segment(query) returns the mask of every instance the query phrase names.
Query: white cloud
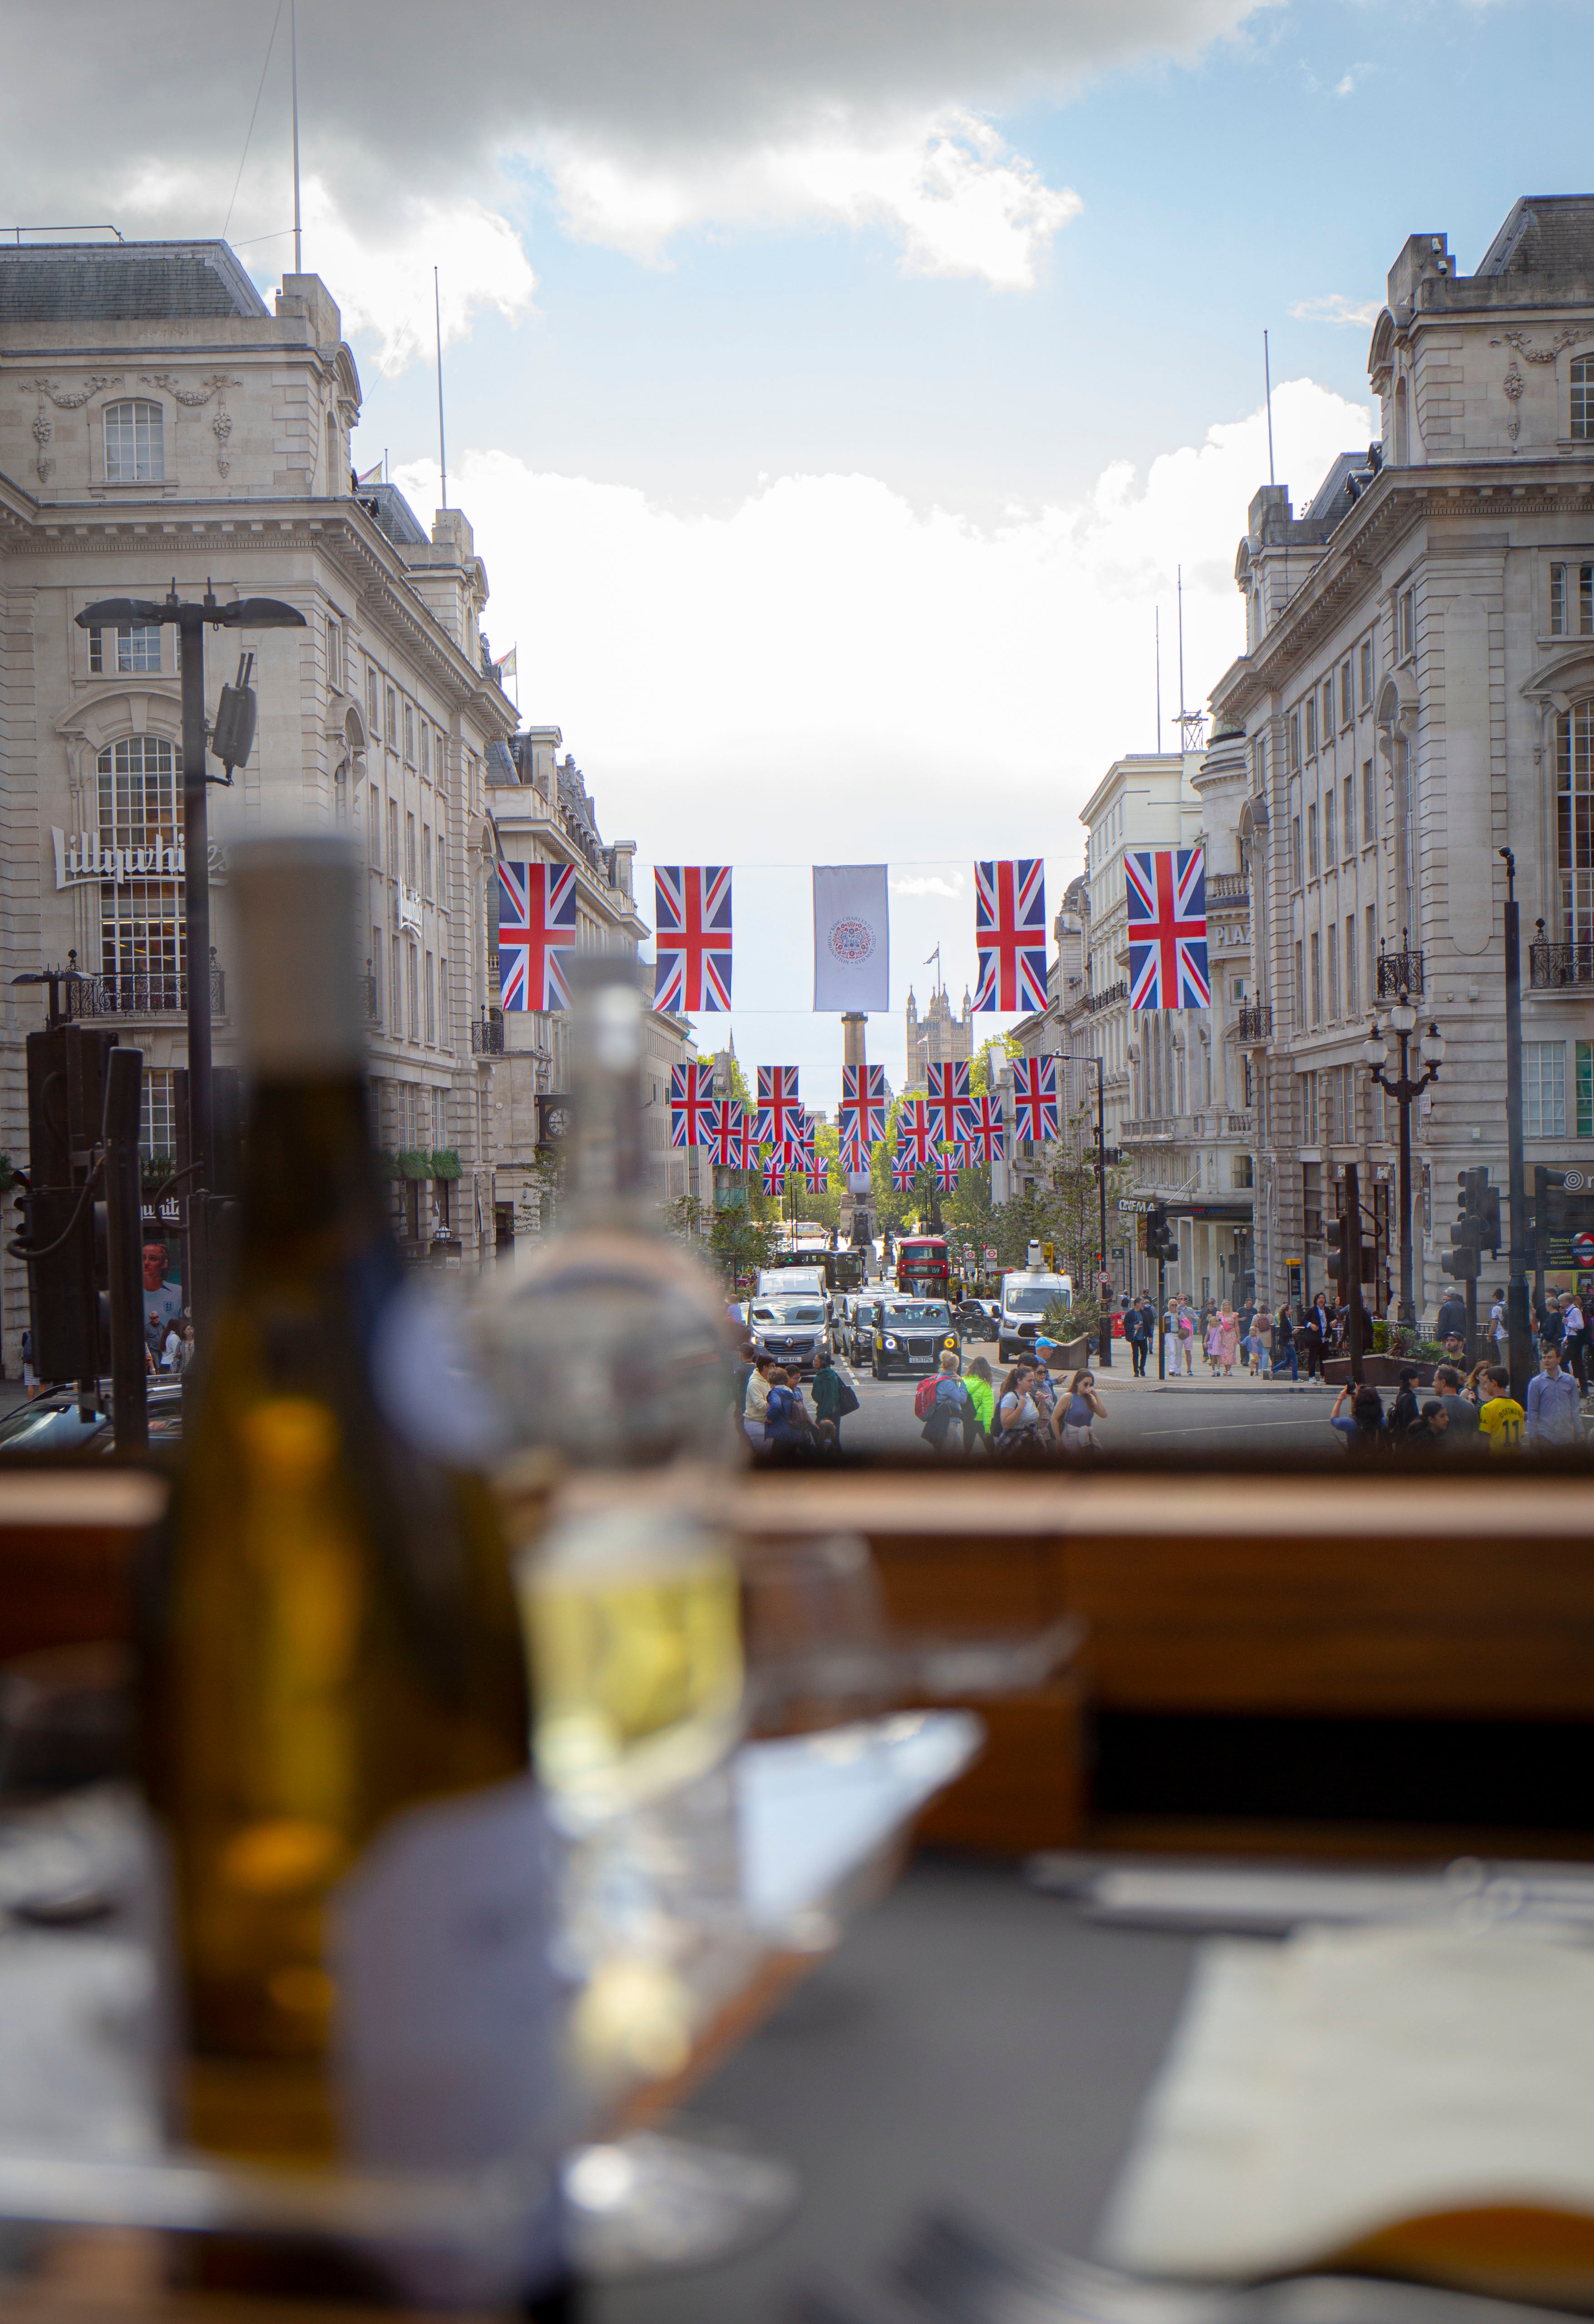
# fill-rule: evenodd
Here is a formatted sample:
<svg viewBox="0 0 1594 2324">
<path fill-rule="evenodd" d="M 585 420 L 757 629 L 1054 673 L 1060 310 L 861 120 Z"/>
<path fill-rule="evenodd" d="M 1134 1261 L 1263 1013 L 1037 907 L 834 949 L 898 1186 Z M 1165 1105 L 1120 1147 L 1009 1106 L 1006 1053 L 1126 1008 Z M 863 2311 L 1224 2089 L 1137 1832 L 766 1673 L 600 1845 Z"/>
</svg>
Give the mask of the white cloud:
<svg viewBox="0 0 1594 2324">
<path fill-rule="evenodd" d="M 387 237 L 377 242 L 355 232 L 318 180 L 305 186 L 306 263 L 321 275 L 339 302 L 346 332 L 369 331 L 379 337 L 378 367 L 391 377 L 435 349 L 434 268 L 437 264 L 444 345 L 469 336 L 472 315 L 479 309 L 494 308 L 511 322 L 532 311 L 536 280 L 517 235 L 506 219 L 469 198 L 440 202 L 418 198 L 408 202 L 388 221 Z"/>
<path fill-rule="evenodd" d="M 1334 86 L 1332 93 L 1339 97 L 1349 97 L 1375 68 L 1369 60 L 1359 60 L 1350 66 Z"/>
<path fill-rule="evenodd" d="M 889 881 L 890 892 L 906 897 L 957 899 L 966 884 L 963 873 L 954 873 L 948 878 L 935 874 L 901 877 Z"/>
<path fill-rule="evenodd" d="M 990 124 L 958 108 L 917 120 L 862 127 L 839 116 L 819 123 L 799 139 L 742 152 L 623 163 L 610 153 L 571 143 L 551 148 L 550 166 L 567 229 L 578 236 L 657 262 L 675 235 L 701 225 L 785 226 L 817 219 L 852 226 L 883 226 L 898 235 L 905 270 L 930 275 L 981 277 L 998 288 L 1029 289 L 1050 238 L 1082 208 L 1075 192 L 1048 186 L 1027 161 L 1011 152 Z"/>
<path fill-rule="evenodd" d="M 1382 300 L 1357 302 L 1343 294 L 1334 293 L 1293 303 L 1287 310 L 1292 318 L 1310 322 L 1323 322 L 1370 328 L 1382 310 Z"/>
</svg>

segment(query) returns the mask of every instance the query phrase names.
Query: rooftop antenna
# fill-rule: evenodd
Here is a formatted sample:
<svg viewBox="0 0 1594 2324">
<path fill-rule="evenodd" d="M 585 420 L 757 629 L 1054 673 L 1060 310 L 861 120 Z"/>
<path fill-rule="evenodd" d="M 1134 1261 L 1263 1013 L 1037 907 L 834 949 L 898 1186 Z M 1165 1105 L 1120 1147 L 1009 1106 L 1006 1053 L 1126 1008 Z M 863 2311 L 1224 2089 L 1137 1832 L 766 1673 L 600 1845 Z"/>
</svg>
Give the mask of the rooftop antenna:
<svg viewBox="0 0 1594 2324">
<path fill-rule="evenodd" d="M 438 269 L 434 266 L 434 298 L 437 346 L 437 361 L 440 475 L 441 483 L 441 506 L 446 511 L 447 507 L 446 450 L 444 427 L 442 348 L 440 320 L 440 292 L 438 283 Z"/>
<path fill-rule="evenodd" d="M 1269 456 L 1269 487 L 1276 483 L 1270 379 L 1270 362 L 1267 330 L 1264 329 L 1265 388 Z"/>
<path fill-rule="evenodd" d="M 292 97 L 293 215 L 294 260 L 296 274 L 302 273 L 299 134 L 297 73 L 296 0 L 290 0 L 290 71 Z"/>
<path fill-rule="evenodd" d="M 1155 754 L 1160 754 L 1162 722 L 1160 687 L 1160 608 L 1154 608 L 1154 646 L 1156 670 L 1156 733 Z"/>
</svg>

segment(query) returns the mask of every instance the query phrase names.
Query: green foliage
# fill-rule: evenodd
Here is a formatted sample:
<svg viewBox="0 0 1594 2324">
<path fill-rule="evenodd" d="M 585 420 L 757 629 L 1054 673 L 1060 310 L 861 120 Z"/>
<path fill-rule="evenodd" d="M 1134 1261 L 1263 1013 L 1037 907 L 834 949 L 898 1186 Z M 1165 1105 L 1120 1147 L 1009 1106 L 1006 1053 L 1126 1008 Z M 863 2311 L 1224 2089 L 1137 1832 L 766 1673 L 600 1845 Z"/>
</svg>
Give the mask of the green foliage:
<svg viewBox="0 0 1594 2324">
<path fill-rule="evenodd" d="M 431 1167 L 430 1176 L 435 1179 L 457 1180 L 462 1175 L 461 1158 L 456 1149 L 433 1149 L 430 1157 Z"/>
<path fill-rule="evenodd" d="M 375 1165 L 378 1176 L 387 1179 L 395 1179 L 401 1176 L 398 1156 L 390 1149 L 379 1149 L 375 1156 Z"/>
<path fill-rule="evenodd" d="M 175 1154 L 158 1153 L 141 1157 L 141 1193 L 147 1199 L 158 1199 L 163 1190 L 176 1176 L 177 1166 Z M 9 1172 L 9 1163 L 7 1157 L 0 1157 L 0 1161 Z M 8 1176 L 3 1183 L 7 1186 L 11 1182 Z"/>
<path fill-rule="evenodd" d="M 714 1211 L 709 1241 L 714 1260 L 728 1285 L 751 1279 L 760 1268 L 769 1265 L 779 1241 L 779 1229 L 777 1222 L 756 1219 L 740 1208 Z"/>
<path fill-rule="evenodd" d="M 396 1175 L 406 1179 L 425 1180 L 432 1177 L 431 1157 L 425 1149 L 401 1149 L 396 1157 L 397 1168 Z"/>
</svg>

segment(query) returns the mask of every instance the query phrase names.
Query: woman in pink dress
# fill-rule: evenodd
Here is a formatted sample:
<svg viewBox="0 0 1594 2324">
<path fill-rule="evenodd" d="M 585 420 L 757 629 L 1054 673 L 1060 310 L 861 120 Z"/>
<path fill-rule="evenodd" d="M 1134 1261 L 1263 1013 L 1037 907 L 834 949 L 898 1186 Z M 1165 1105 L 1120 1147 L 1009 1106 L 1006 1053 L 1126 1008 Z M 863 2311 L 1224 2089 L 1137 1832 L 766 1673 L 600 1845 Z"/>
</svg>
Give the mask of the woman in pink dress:
<svg viewBox="0 0 1594 2324">
<path fill-rule="evenodd" d="M 1225 1302 L 1218 1319 L 1219 1350 L 1219 1364 L 1223 1376 L 1231 1376 L 1238 1355 L 1239 1342 L 1239 1321 L 1229 1303 Z"/>
</svg>

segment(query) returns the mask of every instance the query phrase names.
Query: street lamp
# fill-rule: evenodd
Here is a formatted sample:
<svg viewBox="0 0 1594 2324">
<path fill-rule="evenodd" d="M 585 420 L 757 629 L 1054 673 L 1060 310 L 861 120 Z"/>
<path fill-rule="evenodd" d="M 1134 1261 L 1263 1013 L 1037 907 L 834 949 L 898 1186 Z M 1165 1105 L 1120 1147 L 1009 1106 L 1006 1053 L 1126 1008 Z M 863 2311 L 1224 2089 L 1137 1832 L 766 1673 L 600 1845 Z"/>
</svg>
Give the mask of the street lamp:
<svg viewBox="0 0 1594 2324">
<path fill-rule="evenodd" d="M 1399 1074 L 1390 1079 L 1384 1070 L 1389 1048 L 1375 1016 L 1361 1050 L 1372 1081 L 1395 1097 L 1399 1108 L 1399 1190 L 1401 1258 L 1400 1322 L 1410 1324 L 1415 1322 L 1413 1295 L 1410 1109 L 1414 1101 L 1437 1076 L 1444 1058 L 1445 1044 L 1437 1023 L 1432 1021 L 1419 1042 L 1419 1057 L 1424 1071 L 1414 1080 L 1410 1074 L 1410 1043 L 1419 1018 L 1407 989 L 1403 987 L 1390 1008 L 1389 1023 L 1400 1044 Z"/>
<path fill-rule="evenodd" d="M 1058 1058 L 1064 1070 L 1074 1062 L 1094 1067 L 1096 1077 L 1096 1167 L 1099 1203 L 1100 1256 L 1096 1290 L 1098 1306 L 1109 1311 L 1098 1332 L 1097 1369 L 1112 1369 L 1110 1298 L 1107 1241 L 1107 1184 L 1104 1116 L 1103 1060 L 1100 1053 L 1076 1060 L 1072 1053 Z"/>
<path fill-rule="evenodd" d="M 203 627 L 244 630 L 307 625 L 303 613 L 283 601 L 260 597 L 218 602 L 208 582 L 201 603 L 180 603 L 174 583 L 165 600 L 112 599 L 91 603 L 76 615 L 77 625 L 86 630 L 173 624 L 179 631 L 182 727 L 185 890 L 185 946 L 188 977 L 189 1143 L 198 1192 L 210 1186 L 213 1159 L 210 963 L 205 700 Z M 229 766 L 246 759 L 253 719 L 234 760 L 217 746 Z"/>
</svg>

